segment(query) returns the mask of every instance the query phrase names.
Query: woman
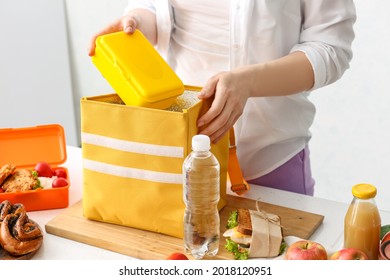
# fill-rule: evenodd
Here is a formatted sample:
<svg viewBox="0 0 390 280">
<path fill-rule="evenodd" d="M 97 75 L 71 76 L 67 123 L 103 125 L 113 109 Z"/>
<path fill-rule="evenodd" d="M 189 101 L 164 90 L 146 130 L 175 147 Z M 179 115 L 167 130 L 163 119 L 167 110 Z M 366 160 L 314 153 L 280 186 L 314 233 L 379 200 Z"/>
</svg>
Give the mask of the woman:
<svg viewBox="0 0 390 280">
<path fill-rule="evenodd" d="M 89 52 L 93 56 L 96 36 L 123 30 L 130 35 L 138 28 L 168 62 L 185 84 L 203 86 L 199 98 L 214 98 L 211 109 L 197 121 L 199 127 L 208 126 L 199 133 L 209 135 L 212 141 L 217 142 L 234 124 L 236 136 L 237 153 L 244 177 L 250 183 L 311 195 L 314 193 L 314 182 L 311 173 L 308 143 L 311 137 L 310 128 L 315 115 L 315 108 L 309 99 L 310 92 L 339 80 L 349 65 L 352 55 L 351 45 L 354 38 L 353 25 L 356 19 L 355 7 L 352 0 L 233 0 L 195 1 L 175 0 L 130 0 L 123 16 L 93 36 Z"/>
</svg>

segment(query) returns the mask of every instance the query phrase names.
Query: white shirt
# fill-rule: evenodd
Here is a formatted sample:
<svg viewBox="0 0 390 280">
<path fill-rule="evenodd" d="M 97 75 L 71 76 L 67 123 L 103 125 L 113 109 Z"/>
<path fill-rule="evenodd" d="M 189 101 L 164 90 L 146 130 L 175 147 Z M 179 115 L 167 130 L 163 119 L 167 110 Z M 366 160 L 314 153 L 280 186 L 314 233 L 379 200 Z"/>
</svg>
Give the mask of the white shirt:
<svg viewBox="0 0 390 280">
<path fill-rule="evenodd" d="M 203 85 L 210 76 L 222 71 L 226 71 L 229 67 L 229 2 L 225 0 L 212 0 L 213 4 L 209 6 L 210 0 L 198 0 L 194 1 L 182 0 L 171 0 L 170 2 L 174 10 L 174 15 L 173 29 L 171 34 L 169 63 L 185 85 Z"/>
<path fill-rule="evenodd" d="M 203 3 L 204 11 L 203 18 L 205 25 L 190 27 L 201 35 L 221 31 L 221 26 L 213 30 L 215 21 L 228 22 L 229 40 L 227 47 L 228 51 L 228 64 L 216 54 L 214 40 L 208 44 L 204 37 L 201 46 L 196 46 L 196 40 L 187 42 L 181 34 L 178 38 L 176 27 L 186 22 L 181 21 L 174 23 L 176 12 L 183 13 L 184 8 L 200 4 L 203 0 L 186 1 L 150 0 L 130 0 L 126 12 L 137 7 L 148 9 L 156 14 L 158 34 L 157 49 L 183 80 L 187 84 L 202 86 L 209 77 L 222 70 L 234 69 L 243 65 L 260 63 L 282 57 L 293 51 L 301 51 L 305 53 L 313 67 L 315 82 L 312 90 L 325 86 L 338 80 L 348 68 L 352 55 L 351 45 L 354 38 L 353 25 L 356 19 L 356 11 L 352 0 L 237 0 L 232 0 L 226 4 L 229 8 L 229 18 L 222 19 L 227 16 L 223 10 L 207 17 L 205 12 L 218 11 L 215 5 L 220 5 L 221 1 L 211 1 Z M 267 97 L 249 98 L 242 115 L 235 125 L 237 153 L 245 179 L 250 180 L 267 174 L 287 161 L 306 146 L 311 137 L 310 129 L 315 113 L 315 107 L 308 98 L 309 91 L 285 97 Z M 194 53 L 203 54 L 200 60 L 188 56 L 190 46 L 195 47 Z M 174 56 L 181 56 L 180 61 L 180 66 L 175 60 Z M 175 11 L 172 4 L 177 5 L 179 9 Z M 186 42 L 181 49 L 179 43 Z M 202 12 L 199 8 L 194 14 Z M 208 61 L 205 66 L 202 61 Z M 222 50 L 221 55 L 226 55 Z M 184 68 L 187 59 L 188 63 Z"/>
</svg>

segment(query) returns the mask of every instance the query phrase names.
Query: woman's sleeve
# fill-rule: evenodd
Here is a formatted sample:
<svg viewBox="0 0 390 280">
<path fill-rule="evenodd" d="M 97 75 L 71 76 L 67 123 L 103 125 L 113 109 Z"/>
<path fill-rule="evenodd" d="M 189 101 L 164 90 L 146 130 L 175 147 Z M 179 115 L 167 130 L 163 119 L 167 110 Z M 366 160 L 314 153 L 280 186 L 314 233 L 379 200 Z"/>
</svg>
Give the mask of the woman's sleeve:
<svg viewBox="0 0 390 280">
<path fill-rule="evenodd" d="M 153 3 L 153 1 L 143 0 L 129 0 L 128 3 L 128 4 L 125 9 L 125 14 L 132 10 L 142 8 L 142 9 L 146 9 L 154 13 L 156 12 Z"/>
<path fill-rule="evenodd" d="M 157 43 L 156 48 L 159 53 L 166 59 L 168 55 L 168 52 L 172 27 L 172 10 L 168 0 L 129 0 L 125 12 L 126 13 L 132 10 L 141 8 L 146 9 L 152 12 L 156 15 L 157 27 Z"/>
<path fill-rule="evenodd" d="M 315 80 L 312 90 L 319 88 L 337 81 L 349 67 L 349 64 L 352 58 L 352 50 L 351 46 L 355 36 L 353 26 L 356 20 L 356 12 L 354 4 L 352 0 L 303 0 L 302 11 L 303 15 L 302 30 L 299 43 L 291 51 L 303 51 L 306 55 L 311 63 L 313 68 Z"/>
</svg>

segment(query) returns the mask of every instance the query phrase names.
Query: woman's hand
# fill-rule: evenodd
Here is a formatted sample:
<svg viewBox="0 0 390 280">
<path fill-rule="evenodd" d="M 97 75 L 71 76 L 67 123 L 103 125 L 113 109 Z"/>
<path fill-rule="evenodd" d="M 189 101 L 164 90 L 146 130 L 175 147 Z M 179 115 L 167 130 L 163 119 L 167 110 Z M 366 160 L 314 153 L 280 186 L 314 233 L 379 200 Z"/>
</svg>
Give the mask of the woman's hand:
<svg viewBox="0 0 390 280">
<path fill-rule="evenodd" d="M 92 36 L 89 46 L 89 56 L 93 56 L 95 52 L 96 42 L 97 37 L 103 35 L 112 33 L 122 31 L 130 35 L 134 33 L 137 28 L 145 35 L 145 37 L 149 40 L 151 44 L 155 45 L 157 42 L 157 34 L 156 19 L 155 14 L 147 10 L 143 9 L 137 9 L 131 11 L 127 14 L 116 20 Z"/>
<path fill-rule="evenodd" d="M 128 34 L 133 34 L 137 27 L 137 23 L 138 21 L 134 15 L 130 14 L 128 14 L 116 20 L 92 36 L 89 46 L 89 56 L 93 56 L 95 52 L 96 42 L 95 44 L 97 37 L 98 37 L 102 35 L 123 31 Z"/>
<path fill-rule="evenodd" d="M 209 136 L 212 142 L 216 143 L 232 128 L 234 124 L 241 115 L 247 100 L 249 98 L 250 92 L 248 85 L 250 84 L 249 76 L 241 75 L 244 73 L 240 71 L 233 72 L 222 72 L 214 76 L 207 81 L 198 97 L 202 99 L 215 97 L 210 108 L 198 121 L 198 126 L 200 129 L 200 134 L 205 134 Z"/>
<path fill-rule="evenodd" d="M 214 97 L 211 107 L 198 121 L 199 133 L 210 136 L 211 141 L 215 143 L 219 141 L 231 128 L 241 115 L 243 113 L 244 107 L 249 97 L 260 97 L 285 96 L 308 90 L 313 87 L 314 81 L 314 73 L 311 64 L 306 56 L 303 52 L 293 52 L 281 58 L 266 63 L 249 65 L 238 68 L 229 72 L 222 72 L 209 79 L 198 96 L 201 100 Z"/>
</svg>

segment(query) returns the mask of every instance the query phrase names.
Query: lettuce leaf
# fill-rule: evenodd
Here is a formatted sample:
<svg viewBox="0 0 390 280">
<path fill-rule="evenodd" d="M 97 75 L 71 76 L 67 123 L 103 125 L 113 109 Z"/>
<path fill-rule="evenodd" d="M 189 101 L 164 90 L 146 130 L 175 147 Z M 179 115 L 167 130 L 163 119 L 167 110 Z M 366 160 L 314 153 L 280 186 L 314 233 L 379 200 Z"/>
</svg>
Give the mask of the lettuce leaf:
<svg viewBox="0 0 390 280">
<path fill-rule="evenodd" d="M 279 252 L 279 256 L 282 255 L 287 247 L 287 244 L 283 238 L 282 240 Z"/>
<path fill-rule="evenodd" d="M 237 226 L 238 226 L 238 212 L 237 210 L 233 210 L 229 215 L 227 222 L 226 228 L 227 227 L 229 229 L 233 228 Z"/>
<path fill-rule="evenodd" d="M 242 248 L 239 248 L 238 244 L 233 241 L 229 238 L 227 238 L 226 241 L 225 249 L 227 249 L 227 251 L 233 253 L 235 259 L 238 260 L 244 260 L 248 259 L 249 254 L 248 251 Z"/>
</svg>

